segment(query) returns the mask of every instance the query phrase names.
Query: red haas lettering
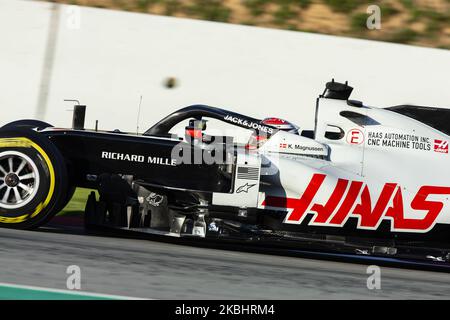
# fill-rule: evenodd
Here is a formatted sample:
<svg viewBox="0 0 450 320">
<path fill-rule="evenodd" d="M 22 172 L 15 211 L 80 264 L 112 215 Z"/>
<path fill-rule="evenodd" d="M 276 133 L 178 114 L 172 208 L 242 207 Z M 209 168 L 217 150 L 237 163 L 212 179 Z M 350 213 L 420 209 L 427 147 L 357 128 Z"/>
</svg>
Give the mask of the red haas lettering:
<svg viewBox="0 0 450 320">
<path fill-rule="evenodd" d="M 385 183 L 377 200 L 373 199 L 370 193 L 369 187 L 360 181 L 349 181 L 345 179 L 338 179 L 335 187 L 328 200 L 323 204 L 313 201 L 327 176 L 323 174 L 314 174 L 303 194 L 299 199 L 268 196 L 262 204 L 263 206 L 293 209 L 286 217 L 284 222 L 291 224 L 301 224 L 307 213 L 314 212 L 315 216 L 308 225 L 331 226 L 339 227 L 344 225 L 350 216 L 358 217 L 359 222 L 357 228 L 361 229 L 376 230 L 384 219 L 391 219 L 391 231 L 410 232 L 427 232 L 433 227 L 439 214 L 443 208 L 443 202 L 427 200 L 428 196 L 435 195 L 450 195 L 450 187 L 422 186 L 417 193 L 409 206 L 414 210 L 426 212 L 422 219 L 405 218 L 402 189 L 397 183 Z"/>
</svg>

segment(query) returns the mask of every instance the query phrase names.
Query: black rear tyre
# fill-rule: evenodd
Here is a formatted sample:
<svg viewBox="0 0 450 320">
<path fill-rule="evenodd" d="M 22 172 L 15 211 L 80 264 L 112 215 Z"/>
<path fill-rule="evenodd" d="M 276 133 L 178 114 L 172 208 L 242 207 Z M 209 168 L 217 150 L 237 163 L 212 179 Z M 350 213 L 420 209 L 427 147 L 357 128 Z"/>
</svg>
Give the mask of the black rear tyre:
<svg viewBox="0 0 450 320">
<path fill-rule="evenodd" d="M 1 129 L 12 129 L 16 128 L 29 129 L 36 128 L 40 130 L 46 128 L 53 127 L 52 125 L 42 121 L 38 120 L 27 119 L 25 120 L 20 120 L 9 123 L 3 126 Z"/>
<path fill-rule="evenodd" d="M 29 229 L 38 227 L 46 222 L 54 216 L 68 198 L 67 192 L 69 191 L 67 170 L 64 160 L 59 151 L 48 138 L 32 130 L 23 128 L 12 128 L 8 127 L 0 129 L 0 227 L 5 227 L 21 229 Z"/>
</svg>

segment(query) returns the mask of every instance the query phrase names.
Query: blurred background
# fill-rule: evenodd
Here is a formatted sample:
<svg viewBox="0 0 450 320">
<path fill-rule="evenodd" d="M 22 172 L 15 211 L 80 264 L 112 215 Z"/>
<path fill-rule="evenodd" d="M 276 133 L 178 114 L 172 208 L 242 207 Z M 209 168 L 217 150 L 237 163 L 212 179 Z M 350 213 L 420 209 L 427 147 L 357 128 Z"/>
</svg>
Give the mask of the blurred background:
<svg viewBox="0 0 450 320">
<path fill-rule="evenodd" d="M 62 127 L 70 127 L 72 105 L 63 99 L 77 99 L 88 106 L 86 126 L 92 128 L 98 119 L 100 129 L 116 129 L 133 132 L 145 130 L 166 115 L 184 106 L 200 103 L 224 108 L 256 117 L 279 116 L 290 120 L 305 128 L 313 126 L 316 97 L 323 91 L 325 83 L 333 78 L 339 81 L 349 81 L 355 88 L 353 98 L 363 100 L 366 104 L 383 107 L 407 103 L 444 107 L 450 107 L 450 91 L 447 84 L 450 67 L 450 0 L 397 0 L 375 1 L 348 0 L 59 0 L 54 2 L 26 0 L 0 0 L 0 108 L 1 112 L 0 125 L 21 118 L 38 118 Z M 373 16 L 373 5 L 379 9 L 379 28 L 369 29 L 366 24 Z M 141 98 L 141 113 L 137 118 Z"/>
<path fill-rule="evenodd" d="M 370 39 L 450 49 L 450 0 L 390 0 L 376 1 L 354 0 L 58 0 L 55 2 L 148 13 L 248 25 L 353 37 Z M 366 28 L 367 8 L 370 4 L 378 5 L 381 9 L 384 27 L 379 32 L 371 32 Z"/>
<path fill-rule="evenodd" d="M 392 0 L 388 1 L 334 0 L 65 0 L 52 1 L 28 0 L 0 0 L 0 126 L 14 120 L 36 118 L 60 127 L 71 127 L 73 103 L 64 99 L 76 99 L 87 105 L 86 128 L 94 128 L 97 119 L 100 129 L 142 132 L 170 113 L 189 104 L 203 103 L 260 118 L 275 116 L 287 119 L 306 129 L 313 129 L 316 100 L 329 80 L 348 81 L 355 89 L 352 97 L 373 106 L 384 107 L 408 103 L 426 106 L 450 107 L 450 0 Z M 449 275 L 383 268 L 383 290 L 367 290 L 367 266 L 324 261 L 195 248 L 140 240 L 84 236 L 82 216 L 89 190 L 79 188 L 73 199 L 44 232 L 2 231 L 0 298 L 25 297 L 23 291 L 5 289 L 1 282 L 65 289 L 69 264 L 82 267 L 82 290 L 161 299 L 203 299 L 356 298 L 444 298 L 449 296 Z"/>
</svg>

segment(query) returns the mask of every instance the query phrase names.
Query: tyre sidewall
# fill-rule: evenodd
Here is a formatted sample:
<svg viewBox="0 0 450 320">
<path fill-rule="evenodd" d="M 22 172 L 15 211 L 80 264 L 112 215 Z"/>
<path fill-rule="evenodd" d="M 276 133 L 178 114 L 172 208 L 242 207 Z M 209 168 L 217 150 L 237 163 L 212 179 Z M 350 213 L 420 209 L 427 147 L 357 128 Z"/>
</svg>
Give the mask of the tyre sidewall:
<svg viewBox="0 0 450 320">
<path fill-rule="evenodd" d="M 57 213 L 55 209 L 61 207 L 67 197 L 68 187 L 67 171 L 64 160 L 59 151 L 51 142 L 48 138 L 30 129 L 16 128 L 13 129 L 8 128 L 0 130 L 0 153 L 14 151 L 24 154 L 32 160 L 38 169 L 39 179 L 39 187 L 32 200 L 22 207 L 15 209 L 10 209 L 0 208 L 0 227 L 6 227 L 24 229 L 28 229 L 37 227 L 48 221 Z"/>
</svg>

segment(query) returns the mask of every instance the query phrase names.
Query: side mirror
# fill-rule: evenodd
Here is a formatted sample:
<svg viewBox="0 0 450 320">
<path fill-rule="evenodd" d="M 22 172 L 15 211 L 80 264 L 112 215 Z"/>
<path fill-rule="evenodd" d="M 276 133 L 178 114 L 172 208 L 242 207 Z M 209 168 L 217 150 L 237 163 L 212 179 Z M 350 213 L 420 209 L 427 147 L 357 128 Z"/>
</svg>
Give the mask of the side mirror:
<svg viewBox="0 0 450 320">
<path fill-rule="evenodd" d="M 199 119 L 201 120 L 195 119 L 190 119 L 187 127 L 185 127 L 185 136 L 187 141 L 191 141 L 192 143 L 195 139 L 200 140 L 202 140 L 203 136 L 203 131 L 206 130 L 207 126 L 206 124 L 207 120 Z"/>
<path fill-rule="evenodd" d="M 201 119 L 200 120 L 196 119 L 190 119 L 189 122 L 189 127 L 197 129 L 202 131 L 206 130 L 207 126 L 207 120 Z"/>
</svg>

